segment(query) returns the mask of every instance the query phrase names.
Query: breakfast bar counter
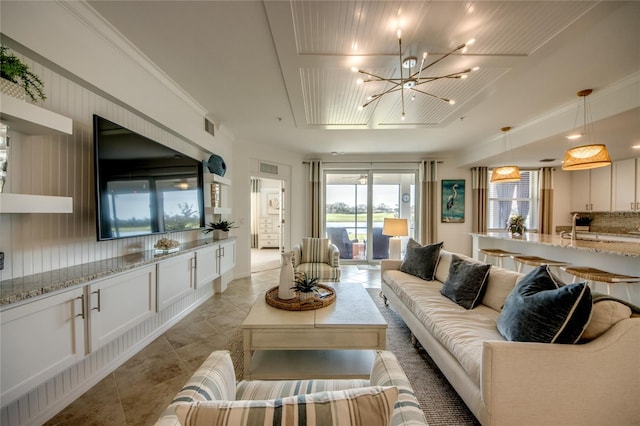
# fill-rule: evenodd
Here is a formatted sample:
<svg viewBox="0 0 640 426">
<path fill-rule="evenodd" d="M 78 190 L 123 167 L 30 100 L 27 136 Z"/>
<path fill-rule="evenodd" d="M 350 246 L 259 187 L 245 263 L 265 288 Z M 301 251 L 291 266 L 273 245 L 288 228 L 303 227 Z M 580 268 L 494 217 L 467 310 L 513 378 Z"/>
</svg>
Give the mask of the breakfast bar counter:
<svg viewBox="0 0 640 426">
<path fill-rule="evenodd" d="M 623 241 L 616 241 L 612 239 L 589 239 L 578 236 L 578 239 L 562 238 L 558 235 L 526 233 L 519 238 L 513 238 L 509 232 L 490 232 L 486 233 L 472 233 L 473 242 L 472 246 L 473 256 L 481 260 L 483 257 L 478 250 L 490 248 L 504 250 L 530 256 L 537 256 L 548 259 L 567 262 L 574 266 L 588 266 L 610 272 L 635 276 L 640 276 L 640 237 L 635 243 L 633 238 Z M 640 285 L 633 285 L 631 292 L 631 303 L 640 304 Z M 614 287 L 613 295 L 626 299 L 625 289 Z M 504 260 L 504 268 L 515 268 L 513 260 Z M 570 282 L 573 277 L 562 273 L 561 278 L 566 282 Z M 596 290 L 600 292 L 606 292 L 604 285 L 598 284 Z M 525 273 L 531 269 L 524 269 Z"/>
</svg>

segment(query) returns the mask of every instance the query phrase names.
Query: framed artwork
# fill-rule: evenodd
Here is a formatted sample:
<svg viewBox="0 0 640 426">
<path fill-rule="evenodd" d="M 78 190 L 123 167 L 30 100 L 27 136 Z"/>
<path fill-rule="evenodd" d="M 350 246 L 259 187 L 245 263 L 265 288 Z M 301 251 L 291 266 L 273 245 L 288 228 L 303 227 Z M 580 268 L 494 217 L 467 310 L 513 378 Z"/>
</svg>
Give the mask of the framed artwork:
<svg viewBox="0 0 640 426">
<path fill-rule="evenodd" d="M 465 220 L 465 182 L 464 178 L 459 180 L 442 180 L 441 201 L 441 222 L 448 223 L 463 223 Z"/>
<path fill-rule="evenodd" d="M 266 197 L 267 201 L 267 213 L 270 214 L 278 214 L 280 210 L 280 200 L 278 192 L 275 192 L 271 193 L 267 193 Z"/>
</svg>

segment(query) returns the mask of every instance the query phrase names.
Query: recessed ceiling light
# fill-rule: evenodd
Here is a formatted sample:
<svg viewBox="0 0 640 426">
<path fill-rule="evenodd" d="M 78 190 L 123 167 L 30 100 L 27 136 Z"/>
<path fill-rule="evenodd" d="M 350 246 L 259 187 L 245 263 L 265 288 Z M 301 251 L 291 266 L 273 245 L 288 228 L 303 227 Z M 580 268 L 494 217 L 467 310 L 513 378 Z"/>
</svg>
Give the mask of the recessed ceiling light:
<svg viewBox="0 0 640 426">
<path fill-rule="evenodd" d="M 552 162 L 556 160 L 553 158 L 545 158 L 538 161 L 545 163 L 548 162 Z"/>
<path fill-rule="evenodd" d="M 631 148 L 636 149 L 640 149 L 640 144 L 636 144 L 631 146 L 633 147 Z"/>
</svg>

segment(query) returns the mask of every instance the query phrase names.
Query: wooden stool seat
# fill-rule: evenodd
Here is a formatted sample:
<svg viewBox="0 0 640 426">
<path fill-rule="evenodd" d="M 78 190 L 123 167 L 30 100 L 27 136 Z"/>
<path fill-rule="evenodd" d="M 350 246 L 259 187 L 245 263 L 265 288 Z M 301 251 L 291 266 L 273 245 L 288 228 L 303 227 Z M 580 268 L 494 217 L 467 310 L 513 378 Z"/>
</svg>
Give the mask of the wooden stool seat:
<svg viewBox="0 0 640 426">
<path fill-rule="evenodd" d="M 520 253 L 506 251 L 501 249 L 479 249 L 480 253 L 484 254 L 484 262 L 486 263 L 489 256 L 498 258 L 498 266 L 501 267 L 503 266 L 502 259 L 506 257 L 511 257 L 519 254 Z"/>
<path fill-rule="evenodd" d="M 536 266 L 546 265 L 559 267 L 569 265 L 568 262 L 552 260 L 553 259 L 547 259 L 536 256 L 516 255 L 511 256 L 516 264 L 517 272 L 522 272 L 523 265 Z"/>
<path fill-rule="evenodd" d="M 582 278 L 591 283 L 599 282 L 607 284 L 607 294 L 611 295 L 611 285 L 618 283 L 626 284 L 625 288 L 626 290 L 627 297 L 631 302 L 630 285 L 632 283 L 636 283 L 640 282 L 640 277 L 613 273 L 590 267 L 568 266 L 562 269 L 567 273 L 574 276 L 573 282 L 575 282 L 577 278 Z"/>
</svg>

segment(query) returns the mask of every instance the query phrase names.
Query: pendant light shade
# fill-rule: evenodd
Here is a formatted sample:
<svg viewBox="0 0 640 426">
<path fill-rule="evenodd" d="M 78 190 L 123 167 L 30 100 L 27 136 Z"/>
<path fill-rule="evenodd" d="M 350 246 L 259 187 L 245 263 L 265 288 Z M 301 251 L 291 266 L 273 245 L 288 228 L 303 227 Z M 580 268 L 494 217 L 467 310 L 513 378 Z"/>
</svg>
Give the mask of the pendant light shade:
<svg viewBox="0 0 640 426">
<path fill-rule="evenodd" d="M 597 144 L 591 143 L 591 144 L 574 147 L 566 151 L 562 167 L 563 170 L 573 171 L 578 170 L 583 170 L 607 166 L 611 164 L 611 160 L 608 152 L 604 144 Z M 592 89 L 587 89 L 577 92 L 577 95 L 583 99 L 584 107 L 584 132 L 580 133 L 574 132 L 572 138 L 578 138 L 585 135 L 589 141 L 593 139 L 592 125 L 587 119 L 587 108 L 586 97 L 592 93 Z"/>
<path fill-rule="evenodd" d="M 495 183 L 517 182 L 521 180 L 520 171 L 518 166 L 512 165 L 507 166 L 503 166 L 493 169 L 490 182 Z M 507 143 L 507 133 L 512 127 L 504 127 L 500 129 L 504 133 L 505 149 L 506 152 L 508 148 Z"/>
</svg>

